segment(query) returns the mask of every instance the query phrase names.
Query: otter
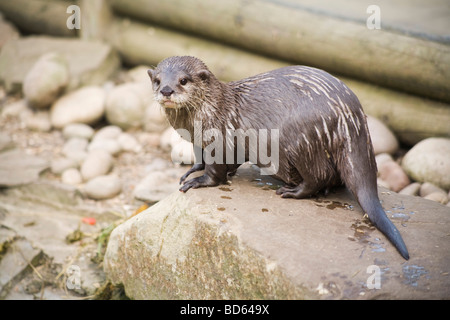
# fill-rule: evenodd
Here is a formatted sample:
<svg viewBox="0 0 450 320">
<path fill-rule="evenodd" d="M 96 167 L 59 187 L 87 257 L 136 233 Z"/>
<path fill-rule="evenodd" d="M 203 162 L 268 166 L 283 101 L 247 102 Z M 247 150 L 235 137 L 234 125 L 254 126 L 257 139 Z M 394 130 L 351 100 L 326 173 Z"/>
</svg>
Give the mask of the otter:
<svg viewBox="0 0 450 320">
<path fill-rule="evenodd" d="M 357 200 L 369 219 L 393 244 L 404 259 L 409 260 L 409 253 L 398 230 L 386 215 L 380 203 L 377 186 L 377 168 L 365 114 L 357 97 L 343 82 L 323 70 L 306 66 L 289 66 L 236 81 L 226 83 L 219 81 L 200 59 L 188 56 L 175 56 L 163 60 L 153 69 L 148 70 L 156 101 L 162 106 L 171 125 L 176 129 L 186 129 L 194 137 L 194 122 L 201 123 L 202 130 L 215 129 L 224 132 L 230 129 L 277 129 L 279 134 L 278 149 L 278 167 L 273 176 L 286 184 L 275 192 L 283 198 L 306 198 L 336 186 L 345 185 Z M 182 193 L 192 188 L 209 187 L 225 183 L 241 164 L 240 162 L 225 162 L 207 163 L 203 160 L 195 165 L 180 179 Z M 193 147 L 204 150 L 213 140 L 204 139 Z M 203 170 L 205 174 L 186 181 L 191 173 Z M 245 162 L 249 160 L 249 144 L 246 140 Z M 256 164 L 263 167 L 258 158 Z"/>
</svg>

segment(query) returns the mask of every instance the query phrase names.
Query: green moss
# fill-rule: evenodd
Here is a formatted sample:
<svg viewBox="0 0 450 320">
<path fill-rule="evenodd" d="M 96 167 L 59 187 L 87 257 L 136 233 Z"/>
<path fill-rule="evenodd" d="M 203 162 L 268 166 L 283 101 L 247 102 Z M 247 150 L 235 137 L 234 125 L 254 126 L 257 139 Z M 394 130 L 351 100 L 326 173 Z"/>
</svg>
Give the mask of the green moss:
<svg viewBox="0 0 450 320">
<path fill-rule="evenodd" d="M 184 258 L 173 263 L 168 263 L 165 258 L 160 255 L 156 255 L 146 261 L 141 258 L 149 255 L 145 246 L 134 247 L 128 265 L 132 270 L 125 280 L 127 295 L 136 299 L 304 299 L 306 291 L 299 287 L 295 287 L 278 269 L 268 270 L 266 260 L 253 251 L 240 244 L 236 236 L 225 233 L 220 234 L 215 227 L 205 223 L 196 222 L 194 235 Z"/>
</svg>

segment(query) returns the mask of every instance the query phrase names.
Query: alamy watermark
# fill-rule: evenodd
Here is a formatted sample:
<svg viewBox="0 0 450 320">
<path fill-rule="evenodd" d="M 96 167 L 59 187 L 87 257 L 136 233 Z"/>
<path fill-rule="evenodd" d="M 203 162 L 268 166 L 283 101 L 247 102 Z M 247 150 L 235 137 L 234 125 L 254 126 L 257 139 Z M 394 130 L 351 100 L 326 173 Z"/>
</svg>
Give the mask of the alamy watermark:
<svg viewBox="0 0 450 320">
<path fill-rule="evenodd" d="M 66 24 L 67 28 L 71 30 L 74 29 L 80 29 L 81 27 L 81 11 L 79 6 L 75 5 L 71 5 L 67 7 L 67 13 L 71 13 L 73 14 L 67 18 Z"/>
<path fill-rule="evenodd" d="M 381 270 L 379 266 L 375 265 L 369 265 L 367 268 L 366 273 L 371 275 L 367 278 L 366 283 L 368 289 L 380 289 L 381 287 Z"/>
<path fill-rule="evenodd" d="M 208 165 L 215 164 L 243 164 L 248 156 L 248 161 L 261 166 L 261 175 L 273 175 L 278 172 L 279 164 L 279 129 L 250 129 L 246 130 L 240 129 L 226 129 L 225 132 L 214 128 L 202 131 L 202 121 L 194 121 L 194 137 L 191 137 L 191 133 L 185 129 L 176 129 L 177 133 L 184 139 L 193 142 L 193 146 L 201 146 L 207 143 L 206 147 L 202 148 L 194 148 L 195 163 L 204 163 Z M 172 160 L 176 158 L 176 154 L 180 151 L 174 148 L 172 151 Z"/>
<path fill-rule="evenodd" d="M 366 12 L 368 14 L 372 14 L 367 18 L 366 23 L 366 25 L 368 29 L 372 30 L 377 29 L 381 29 L 381 11 L 379 6 L 377 5 L 371 5 L 367 7 Z"/>
</svg>

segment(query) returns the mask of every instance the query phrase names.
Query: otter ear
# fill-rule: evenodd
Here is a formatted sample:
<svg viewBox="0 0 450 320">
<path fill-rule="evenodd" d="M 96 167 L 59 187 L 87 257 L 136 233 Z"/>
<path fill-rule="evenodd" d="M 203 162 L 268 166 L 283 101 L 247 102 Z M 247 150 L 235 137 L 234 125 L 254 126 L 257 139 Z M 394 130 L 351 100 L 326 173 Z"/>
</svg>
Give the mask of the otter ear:
<svg viewBox="0 0 450 320">
<path fill-rule="evenodd" d="M 200 79 L 204 81 L 208 79 L 209 79 L 210 75 L 210 72 L 206 69 L 202 69 L 204 70 L 200 70 L 197 74 Z"/>
<path fill-rule="evenodd" d="M 150 69 L 148 69 L 147 72 L 151 80 L 153 81 L 154 70 Z"/>
</svg>

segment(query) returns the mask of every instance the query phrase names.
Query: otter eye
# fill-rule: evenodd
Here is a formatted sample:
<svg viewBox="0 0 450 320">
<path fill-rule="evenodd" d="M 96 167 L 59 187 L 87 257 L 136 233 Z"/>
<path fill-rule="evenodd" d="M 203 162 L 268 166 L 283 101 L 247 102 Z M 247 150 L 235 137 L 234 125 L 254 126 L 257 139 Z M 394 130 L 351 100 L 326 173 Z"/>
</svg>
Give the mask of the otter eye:
<svg viewBox="0 0 450 320">
<path fill-rule="evenodd" d="M 181 78 L 183 79 L 180 79 L 179 83 L 184 86 L 185 85 L 187 84 L 188 80 L 185 78 Z"/>
<path fill-rule="evenodd" d="M 160 85 L 160 80 L 158 79 L 154 79 L 154 83 L 158 86 Z"/>
</svg>

